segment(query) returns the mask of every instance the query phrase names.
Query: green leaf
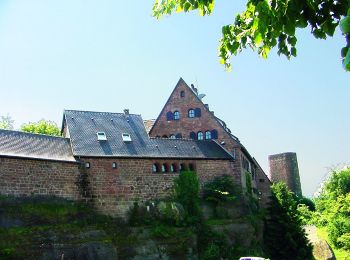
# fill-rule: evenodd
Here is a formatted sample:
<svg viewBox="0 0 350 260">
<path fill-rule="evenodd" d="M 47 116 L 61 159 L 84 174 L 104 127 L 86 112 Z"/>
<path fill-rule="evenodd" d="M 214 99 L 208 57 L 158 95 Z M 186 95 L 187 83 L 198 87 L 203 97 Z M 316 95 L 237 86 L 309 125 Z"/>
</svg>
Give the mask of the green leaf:
<svg viewBox="0 0 350 260">
<path fill-rule="evenodd" d="M 347 54 L 343 62 L 344 68 L 348 71 L 350 71 L 350 48 L 348 48 Z"/>
<path fill-rule="evenodd" d="M 350 16 L 348 16 L 346 17 L 339 22 L 341 31 L 345 34 L 350 33 Z"/>
<path fill-rule="evenodd" d="M 254 38 L 254 42 L 257 46 L 258 45 L 262 42 L 263 38 L 260 32 L 258 33 L 257 34 Z"/>
<path fill-rule="evenodd" d="M 341 49 L 341 57 L 344 58 L 346 57 L 349 47 L 345 47 Z"/>
</svg>

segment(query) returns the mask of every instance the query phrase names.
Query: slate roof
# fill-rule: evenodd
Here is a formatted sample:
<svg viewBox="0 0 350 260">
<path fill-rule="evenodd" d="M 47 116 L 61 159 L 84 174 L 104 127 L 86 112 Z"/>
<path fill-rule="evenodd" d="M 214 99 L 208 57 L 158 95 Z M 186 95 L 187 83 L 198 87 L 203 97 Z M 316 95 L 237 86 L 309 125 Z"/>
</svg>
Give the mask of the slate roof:
<svg viewBox="0 0 350 260">
<path fill-rule="evenodd" d="M 225 159 L 232 159 L 229 153 L 214 141 L 199 141 L 180 139 L 169 139 L 149 138 L 145 128 L 141 115 L 119 113 L 97 112 L 84 111 L 66 110 L 64 113 L 64 124 L 67 124 L 73 152 L 74 156 L 90 157 L 125 157 L 148 158 L 170 158 Z M 97 141 L 97 132 L 105 132 L 107 139 L 106 141 Z M 132 142 L 124 142 L 122 139 L 122 133 L 130 134 Z"/>
<path fill-rule="evenodd" d="M 61 137 L 57 137 L 45 135 L 28 133 L 24 132 L 7 130 L 0 129 L 0 156 L 13 157 L 19 157 L 35 159 L 51 160 L 60 161 L 75 162 L 70 146 L 69 139 Z"/>
</svg>

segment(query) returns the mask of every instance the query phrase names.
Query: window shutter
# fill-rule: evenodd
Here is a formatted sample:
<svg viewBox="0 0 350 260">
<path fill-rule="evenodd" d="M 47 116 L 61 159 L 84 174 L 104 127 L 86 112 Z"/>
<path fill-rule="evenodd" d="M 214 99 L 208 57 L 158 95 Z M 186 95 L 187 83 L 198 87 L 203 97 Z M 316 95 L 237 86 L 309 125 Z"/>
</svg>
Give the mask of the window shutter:
<svg viewBox="0 0 350 260">
<path fill-rule="evenodd" d="M 196 140 L 196 133 L 194 132 L 190 132 L 190 139 Z"/>
<path fill-rule="evenodd" d="M 218 139 L 218 134 L 217 129 L 216 131 L 215 129 L 211 131 L 211 135 L 212 139 Z"/>
<path fill-rule="evenodd" d="M 174 120 L 174 116 L 172 112 L 170 110 L 168 113 L 167 111 L 166 118 L 167 116 L 167 121 L 169 121 Z"/>
<path fill-rule="evenodd" d="M 196 108 L 195 111 L 195 117 L 201 117 L 201 109 L 200 108 Z"/>
</svg>

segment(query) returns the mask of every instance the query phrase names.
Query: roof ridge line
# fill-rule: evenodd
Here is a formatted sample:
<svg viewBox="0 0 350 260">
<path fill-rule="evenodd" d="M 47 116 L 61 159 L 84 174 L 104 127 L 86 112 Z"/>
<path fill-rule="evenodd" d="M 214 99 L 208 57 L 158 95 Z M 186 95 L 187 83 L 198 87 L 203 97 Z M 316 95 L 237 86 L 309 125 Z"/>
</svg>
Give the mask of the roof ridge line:
<svg viewBox="0 0 350 260">
<path fill-rule="evenodd" d="M 116 114 L 125 115 L 125 113 L 121 112 L 113 112 L 101 111 L 97 111 L 81 110 L 65 109 L 64 110 L 64 114 L 66 111 L 77 112 L 83 112 L 90 113 L 107 114 Z M 141 114 L 130 113 L 127 115 L 132 115 L 141 116 Z"/>
<path fill-rule="evenodd" d="M 9 132 L 17 133 L 26 135 L 39 136 L 54 138 L 60 139 L 64 139 L 68 140 L 71 139 L 66 137 L 60 136 L 51 135 L 47 134 L 37 133 L 27 132 L 19 130 L 0 129 L 0 131 Z"/>
</svg>

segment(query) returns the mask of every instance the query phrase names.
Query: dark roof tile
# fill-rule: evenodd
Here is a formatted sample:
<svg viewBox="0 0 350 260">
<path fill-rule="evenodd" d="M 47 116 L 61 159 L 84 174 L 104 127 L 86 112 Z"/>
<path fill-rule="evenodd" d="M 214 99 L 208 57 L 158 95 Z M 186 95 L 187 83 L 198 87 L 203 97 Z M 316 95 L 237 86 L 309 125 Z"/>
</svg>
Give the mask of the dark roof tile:
<svg viewBox="0 0 350 260">
<path fill-rule="evenodd" d="M 69 142 L 69 139 L 61 137 L 57 137 L 45 135 L 29 133 L 17 131 L 6 130 L 0 129 L 0 156 L 17 157 L 23 157 L 28 158 L 50 160 L 65 161 L 74 162 L 76 161 L 72 154 Z"/>
<path fill-rule="evenodd" d="M 150 139 L 146 131 L 143 120 L 140 115 L 131 114 L 127 115 L 120 113 L 95 112 L 83 111 L 65 110 L 64 115 L 69 133 L 74 156 L 112 157 L 134 157 L 157 158 L 187 158 L 220 159 L 231 159 L 232 157 L 220 146 L 214 141 L 198 141 L 179 139 Z M 106 141 L 97 141 L 97 132 L 105 132 L 107 139 Z M 122 139 L 122 133 L 130 134 L 132 142 L 124 142 Z"/>
</svg>

